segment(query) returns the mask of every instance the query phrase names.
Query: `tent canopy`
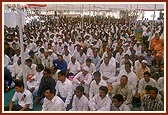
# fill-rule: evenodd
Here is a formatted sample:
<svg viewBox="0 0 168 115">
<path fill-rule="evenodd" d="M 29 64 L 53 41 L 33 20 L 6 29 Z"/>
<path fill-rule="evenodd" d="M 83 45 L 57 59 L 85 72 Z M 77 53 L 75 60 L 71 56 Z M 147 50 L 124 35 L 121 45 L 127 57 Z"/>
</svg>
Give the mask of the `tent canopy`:
<svg viewBox="0 0 168 115">
<path fill-rule="evenodd" d="M 56 4 L 47 4 L 47 10 L 55 10 L 53 11 L 58 10 L 80 10 L 82 9 L 87 10 L 91 9 L 89 10 L 133 10 L 137 9 L 140 10 L 151 11 L 155 9 L 155 4 L 149 4 L 151 3 L 145 4 L 134 3 L 132 4 L 120 4 L 119 2 L 115 3 L 113 2 L 109 2 L 111 3 L 104 4 L 100 3 L 102 4 L 94 3 L 88 3 L 90 4 L 86 3 L 80 4 L 81 3 L 76 4 L 72 3 L 62 4 L 58 3 L 60 4 L 54 3 Z M 164 4 L 162 3 L 158 4 L 156 4 L 156 10 L 164 10 Z"/>
</svg>

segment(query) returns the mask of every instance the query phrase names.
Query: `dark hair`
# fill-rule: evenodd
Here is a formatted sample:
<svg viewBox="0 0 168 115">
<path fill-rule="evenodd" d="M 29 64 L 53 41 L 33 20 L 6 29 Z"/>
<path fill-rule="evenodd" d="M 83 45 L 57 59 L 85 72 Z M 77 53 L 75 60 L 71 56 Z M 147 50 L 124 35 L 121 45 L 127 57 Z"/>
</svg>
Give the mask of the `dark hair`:
<svg viewBox="0 0 168 115">
<path fill-rule="evenodd" d="M 128 81 L 128 76 L 124 75 L 123 75 L 120 77 L 125 77 Z"/>
<path fill-rule="evenodd" d="M 41 70 L 45 69 L 43 68 L 45 67 L 41 64 L 37 64 L 37 68 Z"/>
<path fill-rule="evenodd" d="M 15 88 L 16 86 L 19 87 L 23 87 L 24 89 L 24 83 L 21 81 L 16 81 L 15 84 Z"/>
<path fill-rule="evenodd" d="M 151 76 L 151 73 L 147 71 L 145 71 L 144 74 L 145 75 Z"/>
<path fill-rule="evenodd" d="M 131 63 L 130 62 L 126 62 L 125 65 L 127 65 L 128 63 L 129 67 L 131 67 Z"/>
<path fill-rule="evenodd" d="M 145 90 L 150 91 L 152 87 L 151 85 L 146 85 L 145 88 Z"/>
<path fill-rule="evenodd" d="M 32 60 L 30 59 L 26 59 L 26 62 L 31 62 L 32 64 Z"/>
<path fill-rule="evenodd" d="M 99 90 L 105 91 L 106 95 L 108 91 L 108 88 L 105 86 L 101 86 L 100 85 Z"/>
<path fill-rule="evenodd" d="M 28 54 L 30 55 L 34 55 L 34 53 L 31 49 Z"/>
<path fill-rule="evenodd" d="M 65 72 L 64 71 L 60 71 L 59 73 L 58 71 L 58 75 L 60 75 L 63 76 L 61 75 L 65 76 Z"/>
<path fill-rule="evenodd" d="M 93 73 L 93 76 L 99 76 L 100 78 L 101 74 L 99 71 L 97 71 Z"/>
<path fill-rule="evenodd" d="M 44 71 L 45 71 L 49 74 L 51 74 L 51 70 L 49 68 L 45 68 Z"/>
<path fill-rule="evenodd" d="M 56 91 L 55 88 L 47 87 L 46 86 L 45 91 L 48 90 L 49 90 L 51 94 L 52 92 L 55 96 Z"/>
<path fill-rule="evenodd" d="M 150 91 L 151 90 L 154 90 L 157 95 L 158 93 L 158 89 L 155 87 L 151 87 Z"/>
<path fill-rule="evenodd" d="M 77 85 L 76 90 L 80 90 L 83 94 L 84 90 L 84 87 L 82 86 L 78 86 Z"/>
<path fill-rule="evenodd" d="M 118 99 L 116 100 L 123 103 L 124 101 L 123 96 L 120 94 L 115 94 L 117 95 L 113 96 L 113 99 Z"/>
<path fill-rule="evenodd" d="M 92 59 L 88 58 L 87 57 L 86 62 L 90 62 L 91 64 L 91 60 Z"/>
</svg>

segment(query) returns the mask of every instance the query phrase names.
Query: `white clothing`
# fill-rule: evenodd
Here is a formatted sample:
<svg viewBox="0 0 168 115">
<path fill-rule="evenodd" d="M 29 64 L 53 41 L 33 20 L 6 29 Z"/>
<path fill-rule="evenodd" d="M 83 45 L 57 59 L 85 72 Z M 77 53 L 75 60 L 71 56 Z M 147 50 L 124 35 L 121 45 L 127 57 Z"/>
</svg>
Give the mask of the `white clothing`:
<svg viewBox="0 0 168 115">
<path fill-rule="evenodd" d="M 112 101 L 111 100 L 108 96 L 106 96 L 102 99 L 99 95 L 98 93 L 97 95 L 96 95 L 90 100 L 89 101 L 89 107 L 92 112 L 94 110 L 99 111 L 110 111 Z"/>
<path fill-rule="evenodd" d="M 42 111 L 66 111 L 65 106 L 64 108 L 64 103 L 61 98 L 55 95 L 52 100 L 48 100 L 45 96 L 44 101 L 44 102 L 42 106 Z"/>
<path fill-rule="evenodd" d="M 16 62 L 13 66 L 13 70 L 11 75 L 12 75 L 13 78 L 16 77 L 16 79 L 20 79 L 22 76 L 22 68 L 21 63 L 19 66 Z"/>
<path fill-rule="evenodd" d="M 81 85 L 81 84 L 82 79 L 85 83 L 86 84 L 82 84 L 83 88 L 84 86 L 84 92 L 87 94 L 89 94 L 89 87 L 93 77 L 92 76 L 90 73 L 88 73 L 84 76 L 82 72 L 79 72 L 73 79 L 74 84 L 74 88 L 75 88 L 79 85 Z"/>
<path fill-rule="evenodd" d="M 92 63 L 91 62 L 90 66 L 87 66 L 85 62 L 82 66 L 82 68 L 86 66 L 90 69 L 89 70 L 88 72 L 91 74 L 93 74 L 96 70 L 96 68 L 94 64 Z"/>
<path fill-rule="evenodd" d="M 111 65 L 113 64 L 109 62 L 109 64 L 107 65 L 103 62 L 100 66 L 100 71 L 101 75 L 106 77 L 110 79 L 106 80 L 106 82 L 112 83 L 112 82 L 116 81 L 115 78 L 115 74 L 116 70 L 115 66 Z M 102 79 L 102 78 L 101 77 L 101 79 Z"/>
<path fill-rule="evenodd" d="M 112 107 L 112 111 L 131 111 L 129 107 L 129 106 L 124 103 L 118 108 L 116 108 L 113 103 Z"/>
<path fill-rule="evenodd" d="M 69 72 L 74 74 L 74 75 L 78 73 L 81 69 L 81 67 L 80 63 L 76 60 L 74 64 L 72 62 L 68 63 L 68 65 L 67 69 L 69 69 Z"/>
<path fill-rule="evenodd" d="M 30 75 L 35 74 L 36 70 L 36 65 L 34 64 L 32 64 L 31 67 L 27 66 L 28 65 L 25 66 L 26 76 L 32 74 Z"/>
<path fill-rule="evenodd" d="M 13 103 L 14 102 L 18 100 L 18 104 L 23 107 L 27 104 L 29 104 L 29 109 L 33 109 L 33 98 L 32 93 L 28 90 L 26 89 L 25 88 L 23 93 L 17 92 L 16 91 L 12 99 Z"/>
<path fill-rule="evenodd" d="M 153 87 L 157 87 L 158 89 L 158 85 L 156 81 L 152 78 L 150 78 L 149 82 L 146 82 L 144 78 L 142 78 L 139 82 L 138 89 L 138 93 L 140 93 L 145 89 L 146 85 L 151 85 Z"/>
<path fill-rule="evenodd" d="M 8 55 L 5 54 L 4 57 L 4 67 L 7 67 L 10 63 L 11 61 Z"/>
<path fill-rule="evenodd" d="M 65 82 L 63 84 L 62 82 L 58 80 L 56 86 L 56 95 L 59 94 L 62 96 L 60 97 L 66 98 L 65 105 L 66 108 L 67 106 L 70 102 L 70 100 L 71 100 L 74 93 L 74 91 L 72 83 L 69 79 L 66 78 Z"/>
<path fill-rule="evenodd" d="M 107 86 L 107 82 L 102 79 L 101 80 L 98 85 L 95 80 L 92 81 L 90 85 L 89 94 L 89 99 L 90 99 L 94 96 L 99 93 L 99 87 L 102 86 Z"/>
<path fill-rule="evenodd" d="M 88 111 L 88 107 L 89 109 L 88 104 L 88 98 L 84 95 L 83 95 L 79 98 L 75 95 L 74 94 L 72 105 L 72 109 L 69 111 Z"/>
</svg>

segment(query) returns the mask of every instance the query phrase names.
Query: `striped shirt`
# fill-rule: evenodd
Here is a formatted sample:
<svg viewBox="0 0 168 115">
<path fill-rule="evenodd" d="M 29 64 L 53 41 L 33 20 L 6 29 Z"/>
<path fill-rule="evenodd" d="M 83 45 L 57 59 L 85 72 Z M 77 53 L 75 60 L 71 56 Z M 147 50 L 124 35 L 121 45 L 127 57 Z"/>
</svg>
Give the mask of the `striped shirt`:
<svg viewBox="0 0 168 115">
<path fill-rule="evenodd" d="M 142 104 L 142 111 L 162 111 L 163 109 L 163 104 L 161 100 L 157 97 L 155 99 L 151 99 L 149 94 L 147 94 L 143 97 Z"/>
</svg>

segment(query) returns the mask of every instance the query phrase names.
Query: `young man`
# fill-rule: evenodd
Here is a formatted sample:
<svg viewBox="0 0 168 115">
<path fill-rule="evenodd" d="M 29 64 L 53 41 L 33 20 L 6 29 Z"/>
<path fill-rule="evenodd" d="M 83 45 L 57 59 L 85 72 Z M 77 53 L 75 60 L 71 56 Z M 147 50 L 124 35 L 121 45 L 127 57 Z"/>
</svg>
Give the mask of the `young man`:
<svg viewBox="0 0 168 115">
<path fill-rule="evenodd" d="M 99 94 L 95 95 L 92 99 L 89 100 L 89 107 L 91 111 L 110 111 L 111 105 L 111 99 L 107 96 L 108 88 L 105 86 L 101 86 L 99 89 Z"/>
<path fill-rule="evenodd" d="M 143 97 L 142 102 L 141 106 L 142 105 L 141 109 L 142 107 L 142 111 L 163 111 L 163 104 L 161 99 L 157 97 L 159 96 L 157 96 L 158 94 L 158 89 L 156 87 L 152 87 L 149 92 L 149 94 L 147 94 Z"/>
<path fill-rule="evenodd" d="M 84 87 L 82 86 L 78 86 L 77 88 L 76 86 L 76 90 L 75 94 L 77 95 L 74 95 L 72 104 L 72 108 L 71 111 L 88 111 L 88 99 L 84 94 Z"/>
<path fill-rule="evenodd" d="M 113 98 L 112 112 L 113 111 L 130 111 L 130 108 L 128 107 L 129 106 L 124 103 L 124 99 L 122 95 L 120 94 L 116 94 Z"/>
<path fill-rule="evenodd" d="M 71 81 L 70 80 L 66 78 L 65 73 L 64 71 L 60 71 L 59 73 L 58 71 L 58 80 L 56 86 L 56 95 L 60 97 L 64 102 L 64 105 L 66 109 L 67 110 L 71 109 L 72 103 L 71 104 L 72 100 L 72 99 L 74 92 L 73 85 Z"/>
<path fill-rule="evenodd" d="M 23 82 L 19 81 L 15 83 L 15 89 L 16 91 L 10 103 L 9 102 L 9 106 L 4 108 L 5 111 L 29 111 L 33 109 L 33 98 L 32 93 L 28 90 L 24 88 L 24 86 Z M 18 104 L 16 105 L 13 103 L 17 101 L 18 99 Z"/>
<path fill-rule="evenodd" d="M 65 111 L 66 110 L 64 106 L 64 102 L 59 97 L 55 95 L 55 89 L 53 89 L 49 87 L 48 86 L 45 90 L 45 95 L 44 102 L 42 106 L 42 111 Z"/>
<path fill-rule="evenodd" d="M 52 89 L 55 89 L 56 84 L 55 80 L 51 77 L 51 70 L 49 68 L 45 68 L 47 69 L 44 69 L 43 73 L 43 77 L 41 78 L 41 82 L 40 82 L 38 91 L 37 92 L 37 98 L 36 102 L 39 102 L 40 100 L 40 103 L 43 103 L 44 100 L 43 100 L 45 96 L 44 93 L 45 95 L 45 88 L 50 86 Z M 36 96 L 35 92 L 34 95 Z"/>
<path fill-rule="evenodd" d="M 99 71 L 95 71 L 97 72 L 94 72 L 93 77 L 94 75 L 94 80 L 91 82 L 89 92 L 89 99 L 90 99 L 94 96 L 99 93 L 99 87 L 102 86 L 107 86 L 107 82 L 101 78 L 101 73 Z"/>
</svg>

